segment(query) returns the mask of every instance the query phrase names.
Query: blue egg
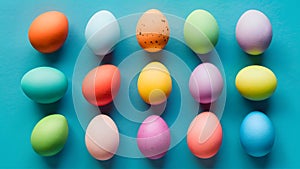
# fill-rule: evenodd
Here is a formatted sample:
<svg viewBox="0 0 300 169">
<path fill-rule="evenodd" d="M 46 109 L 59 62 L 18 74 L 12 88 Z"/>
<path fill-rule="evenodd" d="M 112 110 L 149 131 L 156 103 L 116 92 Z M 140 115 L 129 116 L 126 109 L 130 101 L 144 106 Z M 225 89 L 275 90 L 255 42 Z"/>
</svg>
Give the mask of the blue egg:
<svg viewBox="0 0 300 169">
<path fill-rule="evenodd" d="M 242 146 L 247 153 L 252 156 L 256 157 L 260 157 L 264 156 L 270 152 L 273 146 L 275 138 L 275 131 L 273 125 L 271 121 L 264 113 L 257 111 L 253 111 L 246 116 L 241 125 L 240 130 L 240 139 Z"/>
</svg>

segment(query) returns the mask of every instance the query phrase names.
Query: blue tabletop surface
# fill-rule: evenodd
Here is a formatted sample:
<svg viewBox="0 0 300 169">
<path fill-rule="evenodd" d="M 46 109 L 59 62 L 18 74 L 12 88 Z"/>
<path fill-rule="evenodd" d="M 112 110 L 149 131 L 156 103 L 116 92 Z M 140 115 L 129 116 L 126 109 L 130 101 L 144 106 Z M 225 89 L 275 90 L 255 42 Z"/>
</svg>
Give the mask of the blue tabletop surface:
<svg viewBox="0 0 300 169">
<path fill-rule="evenodd" d="M 299 106 L 300 80 L 300 52 L 299 48 L 300 30 L 300 16 L 299 3 L 295 0 L 288 1 L 272 0 L 231 1 L 215 0 L 194 0 L 186 1 L 164 0 L 138 0 L 124 1 L 120 0 L 94 1 L 53 0 L 49 1 L 24 0 L 1 0 L 0 5 L 0 62 L 1 91 L 0 100 L 0 151 L 1 149 L 0 168 L 125 168 L 228 168 L 300 168 L 299 154 L 300 150 L 299 122 L 300 116 Z M 105 9 L 110 11 L 118 18 L 136 13 L 141 13 L 152 8 L 156 8 L 163 12 L 185 18 L 195 9 L 206 9 L 214 15 L 220 27 L 220 35 L 216 50 L 220 57 L 225 71 L 227 87 L 226 104 L 221 121 L 223 129 L 223 141 L 220 151 L 215 157 L 205 160 L 198 159 L 190 153 L 185 138 L 169 151 L 164 158 L 152 161 L 147 159 L 131 158 L 116 156 L 109 161 L 101 162 L 92 158 L 85 147 L 84 138 L 84 130 L 80 123 L 75 111 L 72 98 L 72 79 L 74 67 L 78 56 L 85 43 L 84 32 L 86 23 L 95 12 Z M 25 96 L 20 87 L 20 80 L 27 71 L 38 66 L 50 66 L 59 69 L 68 77 L 69 87 L 65 96 L 57 103 L 49 105 L 36 104 Z M 27 33 L 32 20 L 40 14 L 50 10 L 56 10 L 65 13 L 69 20 L 69 35 L 62 49 L 52 54 L 44 55 L 33 49 L 28 40 Z M 263 11 L 269 18 L 273 27 L 273 40 L 268 50 L 262 56 L 249 56 L 240 49 L 235 39 L 235 26 L 242 13 L 249 9 L 257 9 Z M 273 123 L 276 131 L 276 139 L 272 152 L 267 156 L 260 158 L 254 158 L 247 155 L 242 148 L 239 139 L 239 127 L 244 117 L 252 110 L 259 110 L 265 112 Z M 53 113 L 61 113 L 68 119 L 69 127 L 69 137 L 63 150 L 54 157 L 42 157 L 36 154 L 31 147 L 30 140 L 31 131 L 37 122 L 46 115 Z M 243 99 L 236 89 L 234 84 L 235 76 L 241 68 L 253 64 L 260 64 L 272 69 L 278 79 L 278 88 L 270 99 L 260 102 L 253 102 Z M 121 121 L 116 108 L 109 109 L 113 119 L 119 124 L 120 132 L 134 136 L 138 130 L 138 125 Z M 177 114 L 178 104 L 181 100 L 177 98 L 178 83 L 174 88 L 170 97 L 171 101 L 165 115 L 167 123 L 171 124 Z M 105 61 L 116 65 L 129 54 L 126 47 L 117 47 L 113 58 Z M 192 55 L 191 51 L 183 50 L 177 53 L 192 70 L 201 62 L 197 57 L 185 59 L 184 55 Z M 143 104 L 134 90 L 131 98 L 134 105 Z M 172 52 L 176 50 L 171 39 L 165 49 Z M 135 41 L 128 41 L 132 43 L 130 50 L 141 49 Z"/>
</svg>

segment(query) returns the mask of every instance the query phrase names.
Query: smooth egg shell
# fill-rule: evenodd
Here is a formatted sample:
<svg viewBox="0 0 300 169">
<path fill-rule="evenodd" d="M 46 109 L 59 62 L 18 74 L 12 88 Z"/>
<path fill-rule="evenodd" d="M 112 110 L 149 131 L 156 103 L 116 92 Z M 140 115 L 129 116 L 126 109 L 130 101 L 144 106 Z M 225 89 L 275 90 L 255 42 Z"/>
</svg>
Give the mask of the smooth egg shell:
<svg viewBox="0 0 300 169">
<path fill-rule="evenodd" d="M 254 111 L 254 112 L 249 113 L 244 119 L 241 125 L 240 130 L 240 139 L 242 146 L 247 153 L 252 156 L 257 157 L 261 157 L 267 155 L 271 150 L 273 146 L 275 139 L 275 131 L 272 123 L 270 119 L 263 113 L 258 111 Z"/>
<path fill-rule="evenodd" d="M 155 115 L 151 115 L 143 121 L 138 131 L 137 138 L 138 147 L 139 149 L 145 157 L 152 159 L 157 159 L 162 157 L 165 155 L 169 148 L 171 140 L 170 131 L 168 126 L 164 120 L 159 116 Z"/>
<path fill-rule="evenodd" d="M 64 43 L 68 35 L 68 22 L 67 18 L 63 13 L 56 11 L 50 11 L 42 14 L 37 17 L 31 24 L 28 32 L 28 36 L 31 44 L 34 48 L 40 52 L 45 53 L 51 53 L 56 51 L 63 46 Z"/>
<path fill-rule="evenodd" d="M 85 77 L 82 84 L 82 91 L 83 95 L 89 103 L 90 103 L 96 106 L 103 106 L 109 104 L 114 98 L 117 94 L 119 90 L 121 77 L 119 69 L 115 66 L 114 65 L 106 64 L 107 65 L 102 65 L 95 68 L 90 71 Z"/>
<path fill-rule="evenodd" d="M 166 101 L 172 89 L 172 80 L 170 74 L 168 70 L 164 65 L 159 62 L 151 62 L 143 68 L 138 78 L 137 87 L 138 87 L 138 91 L 142 99 L 147 103 L 153 105 L 157 105 L 162 103 Z"/>
<path fill-rule="evenodd" d="M 139 44 L 143 49 L 149 52 L 157 52 L 163 49 L 166 45 L 169 39 L 170 31 L 170 30 L 167 19 L 159 10 L 155 9 L 150 9 L 143 14 L 139 20 L 136 27 L 136 37 Z"/>
<path fill-rule="evenodd" d="M 45 117 L 38 122 L 34 128 L 31 135 L 31 145 L 35 152 L 42 156 L 52 156 L 56 154 L 62 150 L 67 140 L 68 136 L 68 124 L 66 118 L 62 115 L 58 114 L 54 114 Z"/>
<path fill-rule="evenodd" d="M 214 46 L 217 44 L 219 36 L 219 27 L 217 22 L 213 15 L 207 11 L 198 9 L 199 10 L 195 10 L 191 13 L 190 13 L 185 22 L 184 27 L 184 37 L 185 41 L 187 44 L 195 53 L 200 54 L 204 54 L 208 53 L 213 50 Z"/>
<path fill-rule="evenodd" d="M 224 86 L 222 75 L 217 67 L 210 63 L 202 63 L 195 68 L 190 77 L 189 84 L 190 93 L 196 101 L 203 104 L 207 104 L 216 101 L 221 94 Z"/>
<path fill-rule="evenodd" d="M 31 99 L 36 102 L 46 104 L 55 102 L 62 98 L 66 92 L 67 91 L 68 83 L 66 76 L 60 71 L 54 68 L 48 67 L 39 67 L 31 70 L 26 73 L 23 77 L 21 81 L 21 87 L 24 93 Z"/>
<path fill-rule="evenodd" d="M 261 12 L 257 10 L 248 10 L 240 17 L 237 23 L 236 28 L 236 38 L 241 48 L 247 53 L 253 55 L 258 55 L 263 53 L 269 46 L 271 42 L 272 38 L 272 26 L 270 21 L 266 15 Z"/>
<path fill-rule="evenodd" d="M 89 20 L 86 26 L 85 31 L 85 38 L 89 47 L 94 53 L 94 54 L 103 56 L 109 53 L 113 50 L 113 48 L 118 42 L 120 38 L 120 27 L 118 22 L 114 15 L 110 12 L 106 10 L 101 10 L 93 15 Z"/>
<path fill-rule="evenodd" d="M 190 150 L 194 155 L 200 158 L 205 159 L 213 157 L 219 150 L 221 146 L 222 142 L 222 127 L 219 121 L 219 120 L 214 113 L 210 112 L 202 112 L 194 118 L 194 119 L 190 125 L 188 130 L 187 137 L 187 143 Z"/>
<path fill-rule="evenodd" d="M 108 116 L 106 115 L 101 114 L 93 118 L 89 124 L 86 130 L 85 138 L 85 142 L 87 149 L 89 152 L 95 159 L 100 160 L 107 160 L 113 157 L 117 150 L 119 145 L 119 132 L 117 127 L 113 120 Z"/>
<path fill-rule="evenodd" d="M 236 87 L 241 95 L 250 100 L 257 101 L 259 101 L 264 100 L 268 98 L 273 94 L 276 89 L 277 85 L 277 79 L 274 73 L 269 69 L 263 66 L 256 65 L 252 65 L 246 67 L 239 71 L 239 72 L 236 77 L 235 83 Z"/>
</svg>

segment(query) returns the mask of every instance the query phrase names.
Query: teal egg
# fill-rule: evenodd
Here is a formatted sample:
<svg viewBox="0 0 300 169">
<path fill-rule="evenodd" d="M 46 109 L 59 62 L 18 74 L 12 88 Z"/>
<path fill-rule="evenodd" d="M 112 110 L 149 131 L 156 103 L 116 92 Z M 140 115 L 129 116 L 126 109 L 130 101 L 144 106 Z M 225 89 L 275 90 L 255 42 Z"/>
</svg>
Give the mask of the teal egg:
<svg viewBox="0 0 300 169">
<path fill-rule="evenodd" d="M 47 104 L 55 102 L 62 98 L 66 92 L 68 86 L 68 82 L 66 76 L 60 71 L 54 68 L 48 67 L 39 67 L 31 70 L 24 75 L 21 81 L 21 87 L 24 93 L 31 99 L 36 102 L 44 104 Z"/>
<path fill-rule="evenodd" d="M 201 10 L 194 10 L 187 18 L 184 25 L 184 37 L 185 41 L 187 44 L 195 53 L 200 54 L 205 54 L 210 52 L 214 47 L 217 43 L 219 36 L 219 27 L 217 22 L 213 15 L 208 12 L 209 11 Z"/>
<path fill-rule="evenodd" d="M 31 135 L 31 141 L 32 147 L 36 153 L 37 153 L 42 156 L 52 156 L 56 154 L 62 150 L 67 140 L 68 136 L 68 124 L 66 118 L 62 115 L 58 114 L 54 114 L 45 117 L 38 122 L 34 128 Z"/>
</svg>

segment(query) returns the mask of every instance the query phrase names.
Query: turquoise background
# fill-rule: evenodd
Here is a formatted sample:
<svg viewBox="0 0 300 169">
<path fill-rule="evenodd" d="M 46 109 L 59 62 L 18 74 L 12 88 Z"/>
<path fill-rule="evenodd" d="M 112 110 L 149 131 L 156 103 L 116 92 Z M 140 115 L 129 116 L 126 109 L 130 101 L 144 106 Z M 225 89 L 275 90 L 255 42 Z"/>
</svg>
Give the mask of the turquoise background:
<svg viewBox="0 0 300 169">
<path fill-rule="evenodd" d="M 1 152 L 0 163 L 0 168 L 12 167 L 17 168 L 122 168 L 201 168 L 209 167 L 226 168 L 300 168 L 299 155 L 300 149 L 299 124 L 300 114 L 299 110 L 300 62 L 299 42 L 300 34 L 300 16 L 299 3 L 295 0 L 291 1 L 269 0 L 262 1 L 258 0 L 239 1 L 205 0 L 175 1 L 151 0 L 118 1 L 114 0 L 75 1 L 71 0 L 63 1 L 59 0 L 43 1 L 29 0 L 25 1 L 19 0 L 12 1 L 8 0 L 1 0 L 0 5 L 0 56 L 1 60 L 0 73 L 1 81 L 0 110 L 0 148 Z M 84 132 L 74 111 L 71 86 L 73 69 L 78 55 L 85 42 L 84 35 L 85 26 L 91 15 L 99 10 L 105 9 L 109 10 L 118 18 L 129 14 L 142 12 L 155 7 L 165 13 L 173 14 L 185 18 L 195 9 L 202 8 L 210 11 L 218 21 L 220 28 L 220 38 L 216 47 L 225 69 L 227 86 L 227 100 L 225 110 L 221 121 L 223 128 L 223 144 L 217 156 L 207 160 L 202 160 L 193 156 L 187 147 L 185 139 L 174 148 L 170 150 L 164 158 L 154 161 L 146 159 L 132 159 L 116 156 L 107 162 L 100 162 L 92 158 L 87 151 L 84 142 Z M 50 105 L 39 105 L 28 99 L 22 92 L 20 86 L 20 80 L 27 71 L 38 66 L 51 66 L 57 68 L 66 74 L 70 85 L 66 94 L 60 102 Z M 39 53 L 32 48 L 27 37 L 27 31 L 33 19 L 40 14 L 50 10 L 57 10 L 65 13 L 69 20 L 70 30 L 68 38 L 62 49 L 53 54 L 45 55 Z M 242 52 L 235 39 L 234 32 L 236 23 L 241 14 L 245 11 L 252 8 L 262 10 L 269 18 L 273 27 L 273 38 L 270 48 L 261 56 L 249 56 Z M 269 155 L 261 158 L 254 158 L 247 155 L 243 150 L 239 141 L 239 127 L 246 114 L 254 110 L 261 110 L 269 116 L 276 130 L 276 138 L 273 150 Z M 30 143 L 30 135 L 35 124 L 46 115 L 54 112 L 64 114 L 68 120 L 70 132 L 68 140 L 62 152 L 53 157 L 40 157 L 32 149 Z M 253 102 L 243 99 L 236 90 L 234 84 L 235 76 L 240 69 L 251 64 L 262 64 L 273 70 L 278 79 L 278 87 L 275 93 L 270 99 L 260 102 Z M 179 53 L 192 69 L 201 62 L 195 58 L 184 58 L 186 50 Z M 136 126 L 125 125 L 122 131 L 134 134 L 137 130 Z M 169 42 L 166 49 L 170 51 L 175 50 Z M 118 64 L 117 57 L 109 62 Z M 173 111 L 177 109 L 175 100 L 175 108 L 169 108 L 168 111 Z M 172 93 L 175 98 L 177 88 L 175 87 Z M 117 114 L 116 110 L 112 109 L 112 117 Z M 140 49 L 135 43 L 132 48 Z M 119 53 L 127 48 L 120 48 Z"/>
</svg>

